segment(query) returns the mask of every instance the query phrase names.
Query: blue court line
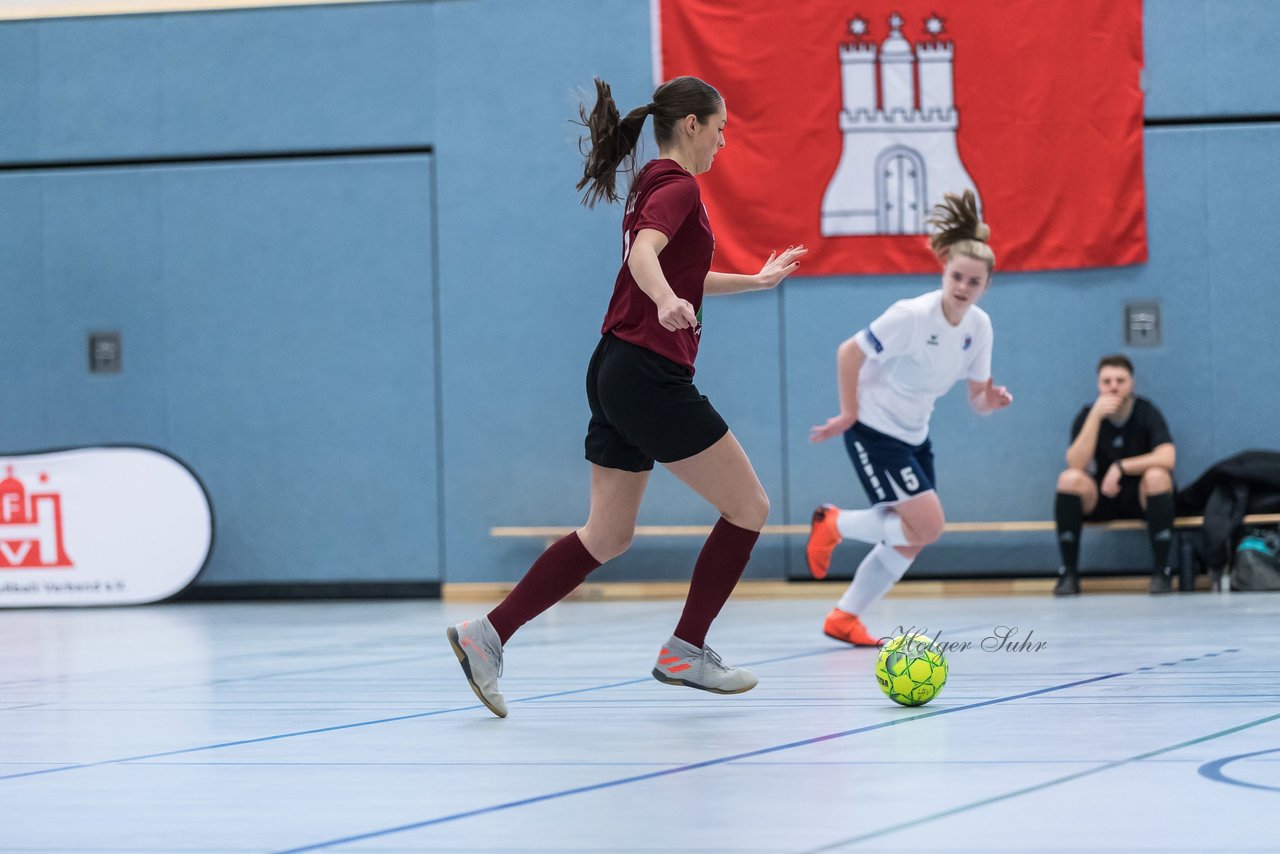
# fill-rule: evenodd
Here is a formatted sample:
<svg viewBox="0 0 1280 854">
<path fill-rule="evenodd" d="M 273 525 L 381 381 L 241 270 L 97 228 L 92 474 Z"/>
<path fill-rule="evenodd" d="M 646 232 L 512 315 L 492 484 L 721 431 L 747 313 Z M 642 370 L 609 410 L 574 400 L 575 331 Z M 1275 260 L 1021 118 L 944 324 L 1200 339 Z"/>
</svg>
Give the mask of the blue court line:
<svg viewBox="0 0 1280 854">
<path fill-rule="evenodd" d="M 312 657 L 327 654 L 342 654 L 348 651 L 365 652 L 381 646 L 411 644 L 423 645 L 436 642 L 438 638 L 435 633 L 415 633 L 329 643 L 314 647 L 293 647 L 283 650 L 266 650 L 200 659 L 201 663 L 212 665 L 266 658 Z M 181 660 L 79 674 L 70 674 L 53 677 L 37 677 L 0 682 L 0 688 L 21 688 L 59 685 L 78 680 L 117 677 L 136 673 L 142 674 L 159 669 L 180 667 L 191 663 L 187 660 Z M 527 645 L 536 647 L 556 643 L 554 639 L 532 641 Z M 207 680 L 176 687 L 200 687 L 211 683 Z M 416 657 L 428 661 L 431 655 L 424 653 Z M 343 664 L 336 667 L 347 668 L 351 664 Z"/>
<path fill-rule="evenodd" d="M 134 756 L 59 766 L 4 775 L 0 775 L 0 781 L 149 760 L 233 747 L 276 741 L 296 737 L 334 732 L 485 708 L 481 703 L 471 705 L 403 715 L 246 739 L 197 746 Z M 513 704 L 573 695 L 639 684 L 646 684 L 653 680 L 650 676 L 582 688 L 529 696 L 511 700 Z M 752 666 L 828 654 L 850 652 L 848 647 L 822 649 L 747 663 Z"/>
<path fill-rule="evenodd" d="M 219 749 L 274 741 L 289 738 L 344 730 L 438 715 L 461 710 L 457 709 L 446 709 L 429 712 L 411 714 L 287 733 L 172 750 L 135 756 L 60 766 L 0 776 L 0 781 L 113 765 Z M 484 708 L 480 703 L 466 708 Z"/>
<path fill-rule="evenodd" d="M 707 768 L 883 729 L 933 717 L 995 705 L 1124 676 L 1131 672 L 1117 672 L 995 699 L 925 712 L 852 729 L 652 772 L 641 774 L 488 806 L 416 822 L 275 852 L 275 854 L 296 854 L 344 845 L 454 821 L 581 794 L 595 792 L 619 786 Z"/>
<path fill-rule="evenodd" d="M 1244 754 L 1226 757 L 1203 764 L 1197 771 L 1200 775 L 1214 781 L 1250 788 L 1268 791 L 1280 792 L 1280 786 L 1276 786 L 1247 782 L 1227 776 L 1222 770 L 1226 765 L 1236 761 L 1266 754 L 1280 752 L 1280 748 L 1272 748 Z"/>
<path fill-rule="evenodd" d="M 1097 767 L 1073 773 L 1059 778 L 984 799 L 874 831 L 817 848 L 807 850 L 802 854 L 816 854 L 841 848 L 922 825 L 930 822 L 1068 782 L 1225 736 L 1280 719 L 1279 713 L 1177 744 L 1127 758 L 1106 763 Z"/>
<path fill-rule="evenodd" d="M 438 633 L 425 631 L 411 634 L 400 634 L 347 641 L 336 641 L 318 646 L 302 647 L 293 646 L 283 650 L 263 650 L 201 659 L 201 663 L 220 664 L 265 658 L 308 657 L 347 651 L 367 651 L 380 646 L 408 644 L 426 644 L 438 641 Z M 65 684 L 72 681 L 112 677 L 182 666 L 191 662 L 184 660 L 112 669 L 83 674 L 66 674 L 54 677 L 37 677 L 0 681 L 0 688 L 40 687 Z M 526 645 L 534 647 L 554 644 L 559 641 L 549 638 L 530 641 Z M 200 687 L 211 683 L 204 681 L 187 684 L 179 687 Z M 617 632 L 604 632 L 606 637 Z M 420 655 L 426 661 L 430 655 Z M 587 637 L 599 636 L 591 632 Z M 345 668 L 351 665 L 339 665 Z"/>
<path fill-rule="evenodd" d="M 335 642 L 317 647 L 292 648 L 280 651 L 266 650 L 202 659 L 202 663 L 217 664 L 262 658 L 320 655 L 332 651 L 340 652 L 344 650 L 367 650 L 373 645 L 405 643 L 424 643 L 435 638 L 424 633 L 353 641 Z M 66 674 L 55 677 L 37 677 L 5 681 L 0 681 L 0 688 L 39 687 L 49 685 L 60 685 L 74 680 L 119 677 L 126 674 L 143 673 L 158 669 L 190 665 L 190 660 L 179 660 L 105 670 L 81 674 Z M 203 685 L 208 683 L 202 682 L 193 685 Z"/>
<path fill-rule="evenodd" d="M 287 671 L 279 671 L 245 676 L 214 679 L 183 685 L 149 689 L 142 693 L 162 693 L 166 691 L 183 690 L 189 688 L 230 684 L 276 678 L 289 677 L 369 667 L 375 667 L 419 661 L 423 661 L 423 655 L 420 653 L 415 655 L 389 659 L 370 660 Z"/>
<path fill-rule="evenodd" d="M 1136 670 L 1111 673 L 1000 698 L 926 712 L 840 732 L 691 764 L 546 794 L 462 812 L 408 824 L 279 851 L 274 854 L 293 854 L 324 849 L 513 808 L 687 772 L 810 745 L 934 717 L 1013 701 L 1134 674 Z M 1184 659 L 1184 661 L 1195 661 L 1240 650 L 1231 648 Z M 1207 737 L 1124 761 L 1134 761 L 1211 738 Z M 1231 731 L 1280 717 L 1276 715 Z M 1072 776 L 1083 776 L 1103 769 L 1092 769 Z"/>
<path fill-rule="evenodd" d="M 274 741 L 303 736 L 333 732 L 484 708 L 481 703 L 466 706 L 404 715 L 247 739 L 205 745 L 87 763 L 79 763 L 10 774 L 0 776 L 0 782 L 9 780 L 98 767 L 157 759 L 180 755 Z M 554 692 L 515 699 L 512 703 L 521 703 L 648 683 L 651 676 L 583 688 Z M 821 655 L 855 652 L 853 647 L 843 646 L 808 651 L 785 656 L 748 662 L 744 666 L 757 666 Z M 981 624 L 976 626 L 968 626 L 952 630 L 956 633 L 986 626 Z M 244 654 L 250 658 L 256 654 Z"/>
</svg>

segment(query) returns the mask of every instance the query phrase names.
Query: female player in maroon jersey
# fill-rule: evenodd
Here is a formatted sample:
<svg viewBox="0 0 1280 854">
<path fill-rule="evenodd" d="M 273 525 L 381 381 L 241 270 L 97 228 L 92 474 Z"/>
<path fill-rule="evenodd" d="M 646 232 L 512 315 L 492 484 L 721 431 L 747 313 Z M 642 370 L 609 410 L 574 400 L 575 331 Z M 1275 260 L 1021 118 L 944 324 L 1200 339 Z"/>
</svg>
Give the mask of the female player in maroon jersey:
<svg viewBox="0 0 1280 854">
<path fill-rule="evenodd" d="M 718 91 L 695 77 L 679 77 L 657 87 L 652 102 L 621 117 L 606 83 L 596 80 L 597 98 L 593 111 L 579 110 L 591 137 L 579 190 L 585 189 L 583 204 L 617 201 L 616 174 L 625 160 L 634 165 L 635 148 L 646 118 L 652 115 L 659 156 L 637 172 L 627 195 L 623 224 L 623 260 L 587 376 L 587 394 L 591 415 L 584 447 L 592 470 L 588 522 L 547 549 L 507 597 L 486 616 L 447 629 L 448 638 L 475 693 L 494 714 L 504 718 L 508 710 L 498 686 L 504 644 L 519 627 L 565 597 L 597 567 L 627 550 L 632 539 L 639 508 L 655 459 L 716 507 L 721 515 L 699 555 L 680 622 L 660 652 L 652 674 L 659 681 L 725 694 L 747 692 L 758 683 L 751 672 L 724 664 L 704 642 L 707 631 L 739 580 L 768 514 L 769 501 L 746 454 L 720 415 L 692 383 L 700 333 L 702 296 L 772 288 L 797 268 L 803 246 L 772 254 L 754 276 L 711 272 L 714 239 L 695 176 L 709 170 L 725 140 L 726 108 Z"/>
</svg>

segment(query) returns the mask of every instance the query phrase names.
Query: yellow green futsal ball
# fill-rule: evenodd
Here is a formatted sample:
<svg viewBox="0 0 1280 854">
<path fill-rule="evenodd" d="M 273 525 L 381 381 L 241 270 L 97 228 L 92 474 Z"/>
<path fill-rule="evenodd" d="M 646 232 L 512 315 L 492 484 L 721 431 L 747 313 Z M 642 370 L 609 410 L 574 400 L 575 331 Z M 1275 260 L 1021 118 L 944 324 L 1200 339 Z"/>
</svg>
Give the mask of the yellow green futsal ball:
<svg viewBox="0 0 1280 854">
<path fill-rule="evenodd" d="M 896 637 L 881 648 L 875 667 L 876 680 L 883 692 L 893 701 L 904 706 L 919 706 L 929 702 L 940 693 L 948 678 L 948 663 L 942 651 L 928 636 L 921 634 L 909 634 Z"/>
</svg>

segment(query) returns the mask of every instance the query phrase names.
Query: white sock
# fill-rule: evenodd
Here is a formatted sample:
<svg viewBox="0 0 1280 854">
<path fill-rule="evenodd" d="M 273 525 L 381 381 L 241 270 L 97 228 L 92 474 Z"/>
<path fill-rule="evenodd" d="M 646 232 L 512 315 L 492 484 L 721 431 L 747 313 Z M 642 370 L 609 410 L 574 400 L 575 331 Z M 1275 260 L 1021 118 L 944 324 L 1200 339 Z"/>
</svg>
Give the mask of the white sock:
<svg viewBox="0 0 1280 854">
<path fill-rule="evenodd" d="M 904 535 L 900 514 L 890 509 L 882 507 L 873 507 L 865 510 L 840 510 L 837 515 L 836 527 L 842 537 L 874 544 L 884 542 L 890 545 L 909 545 Z"/>
<path fill-rule="evenodd" d="M 850 614 L 861 615 L 873 604 L 885 595 L 906 572 L 913 560 L 900 554 L 896 549 L 884 544 L 879 544 L 869 552 L 857 569 L 852 582 L 837 604 L 837 608 Z"/>
</svg>

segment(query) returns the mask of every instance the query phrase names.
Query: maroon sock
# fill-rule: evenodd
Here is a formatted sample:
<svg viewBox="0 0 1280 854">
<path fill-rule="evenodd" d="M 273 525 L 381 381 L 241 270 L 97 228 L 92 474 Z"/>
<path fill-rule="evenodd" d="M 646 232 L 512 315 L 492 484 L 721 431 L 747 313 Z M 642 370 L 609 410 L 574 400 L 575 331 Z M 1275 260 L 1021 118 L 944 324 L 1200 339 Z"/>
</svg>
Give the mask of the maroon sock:
<svg viewBox="0 0 1280 854">
<path fill-rule="evenodd" d="M 759 536 L 759 532 L 741 528 L 721 518 L 714 527 L 705 544 L 695 565 L 688 595 L 682 615 L 675 631 L 676 637 L 696 647 L 702 647 L 709 627 L 722 608 L 741 576 Z"/>
<path fill-rule="evenodd" d="M 557 603 L 581 584 L 588 574 L 601 565 L 586 549 L 575 531 L 553 544 L 537 559 L 523 578 L 499 605 L 487 615 L 503 645 L 524 624 Z"/>
</svg>

